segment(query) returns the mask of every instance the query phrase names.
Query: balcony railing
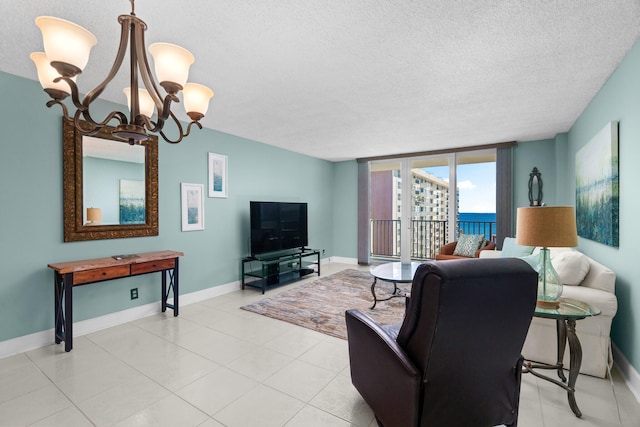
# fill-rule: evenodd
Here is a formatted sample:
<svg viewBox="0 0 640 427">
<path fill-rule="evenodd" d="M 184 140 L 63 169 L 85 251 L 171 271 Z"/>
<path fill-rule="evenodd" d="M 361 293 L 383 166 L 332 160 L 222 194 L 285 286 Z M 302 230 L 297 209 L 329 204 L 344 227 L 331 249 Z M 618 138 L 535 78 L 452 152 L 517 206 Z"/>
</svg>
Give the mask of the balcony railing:
<svg viewBox="0 0 640 427">
<path fill-rule="evenodd" d="M 436 220 L 411 220 L 411 237 L 412 241 L 411 258 L 419 260 L 434 259 L 442 246 L 448 242 L 448 221 Z M 401 240 L 400 235 L 400 220 L 370 220 L 371 257 L 394 258 L 400 259 Z M 495 234 L 496 228 L 496 222 L 458 221 L 457 226 L 458 234 L 484 234 L 487 240 L 491 240 Z"/>
</svg>

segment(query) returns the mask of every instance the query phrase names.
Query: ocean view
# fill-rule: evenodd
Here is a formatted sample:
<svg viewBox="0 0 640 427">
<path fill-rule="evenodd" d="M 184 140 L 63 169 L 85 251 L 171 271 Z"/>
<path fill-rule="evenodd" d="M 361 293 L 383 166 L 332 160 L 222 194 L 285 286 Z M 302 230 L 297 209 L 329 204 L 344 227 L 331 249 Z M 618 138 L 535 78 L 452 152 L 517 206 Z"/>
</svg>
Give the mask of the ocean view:
<svg viewBox="0 0 640 427">
<path fill-rule="evenodd" d="M 458 217 L 460 230 L 465 234 L 484 234 L 487 240 L 491 240 L 496 231 L 495 221 L 496 223 L 496 213 L 465 213 L 459 212 Z"/>
<path fill-rule="evenodd" d="M 460 221 L 467 221 L 488 222 L 496 222 L 496 213 L 458 213 L 458 217 Z"/>
</svg>

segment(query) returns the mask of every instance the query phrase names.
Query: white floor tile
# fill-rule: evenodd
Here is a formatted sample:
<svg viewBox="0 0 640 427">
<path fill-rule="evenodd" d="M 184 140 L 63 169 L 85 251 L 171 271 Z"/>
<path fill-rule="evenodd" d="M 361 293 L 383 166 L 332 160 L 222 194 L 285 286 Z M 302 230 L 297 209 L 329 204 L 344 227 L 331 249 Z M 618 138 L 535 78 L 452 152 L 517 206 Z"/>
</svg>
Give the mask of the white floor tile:
<svg viewBox="0 0 640 427">
<path fill-rule="evenodd" d="M 94 426 L 78 409 L 77 407 L 73 406 L 62 410 L 40 421 L 30 425 L 30 427 L 57 427 L 61 426 L 68 427 L 89 427 Z"/>
<path fill-rule="evenodd" d="M 273 388 L 300 400 L 304 402 L 308 402 L 315 396 L 336 377 L 336 373 L 307 363 L 297 359 L 264 381 L 263 383 Z"/>
<path fill-rule="evenodd" d="M 293 358 L 265 348 L 259 348 L 254 351 L 243 356 L 231 363 L 227 365 L 228 368 L 258 381 L 262 381 L 274 374 L 293 361 Z"/>
<path fill-rule="evenodd" d="M 310 405 L 332 414 L 357 426 L 368 426 L 374 417 L 373 413 L 369 407 L 364 401 L 357 391 L 352 385 L 350 379 L 339 375 L 311 400 Z"/>
<path fill-rule="evenodd" d="M 288 427 L 350 427 L 351 423 L 348 422 L 321 410 L 307 405 L 290 420 L 285 426 Z"/>
<path fill-rule="evenodd" d="M 64 409 L 71 407 L 72 403 L 53 385 L 48 385 L 0 404 L 0 418 L 2 425 L 11 426 L 17 426 L 28 425 L 42 420 Z"/>
<path fill-rule="evenodd" d="M 210 418 L 207 415 L 178 397 L 172 394 L 146 408 L 143 410 L 117 423 L 115 427 L 161 427 L 165 426 L 170 427 L 178 426 L 183 427 L 193 427 L 198 426 Z"/>
<path fill-rule="evenodd" d="M 214 415 L 214 418 L 229 427 L 246 427 L 250 426 L 271 427 L 269 426 L 277 427 L 282 426 L 296 414 L 304 405 L 303 403 L 282 393 L 262 385 L 259 385 L 244 396 Z"/>
<path fill-rule="evenodd" d="M 137 373 L 133 378 L 117 386 L 88 399 L 77 402 L 79 409 L 97 425 L 112 425 L 150 406 L 169 395 L 169 391 L 163 388 L 151 380 Z"/>
<path fill-rule="evenodd" d="M 177 391 L 177 395 L 209 415 L 213 415 L 237 399 L 240 398 L 258 385 L 258 382 L 225 368 L 221 368 L 184 387 Z"/>
</svg>

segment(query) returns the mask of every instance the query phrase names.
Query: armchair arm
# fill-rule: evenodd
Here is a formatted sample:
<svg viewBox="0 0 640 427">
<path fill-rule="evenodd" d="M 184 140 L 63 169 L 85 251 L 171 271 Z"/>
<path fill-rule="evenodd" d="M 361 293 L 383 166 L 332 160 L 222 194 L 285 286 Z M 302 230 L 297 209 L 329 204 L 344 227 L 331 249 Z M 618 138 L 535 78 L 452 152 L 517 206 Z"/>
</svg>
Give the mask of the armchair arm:
<svg viewBox="0 0 640 427">
<path fill-rule="evenodd" d="M 417 425 L 421 379 L 420 373 L 394 338 L 389 335 L 375 322 L 371 318 L 356 310 L 348 310 L 345 314 L 347 328 L 351 375 L 353 384 L 383 424 L 389 426 L 413 426 Z"/>
<path fill-rule="evenodd" d="M 458 241 L 454 241 L 443 245 L 440 249 L 440 254 L 443 255 L 453 255 L 457 242 Z"/>
</svg>

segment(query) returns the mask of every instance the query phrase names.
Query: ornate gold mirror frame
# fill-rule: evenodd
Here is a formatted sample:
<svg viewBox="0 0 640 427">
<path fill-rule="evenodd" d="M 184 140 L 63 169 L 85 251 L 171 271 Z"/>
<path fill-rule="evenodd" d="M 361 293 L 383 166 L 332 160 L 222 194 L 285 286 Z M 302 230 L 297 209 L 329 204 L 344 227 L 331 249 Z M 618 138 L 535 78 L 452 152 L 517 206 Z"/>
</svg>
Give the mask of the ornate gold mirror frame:
<svg viewBox="0 0 640 427">
<path fill-rule="evenodd" d="M 83 135 L 75 129 L 72 121 L 63 119 L 63 192 L 64 214 L 64 242 L 151 236 L 158 236 L 158 145 L 157 136 L 150 136 L 150 140 L 140 143 L 145 149 L 145 222 L 138 224 L 116 224 L 92 225 L 84 223 L 84 211 L 89 207 L 84 205 L 83 200 Z M 105 127 L 92 137 L 119 142 L 123 144 L 123 149 L 130 147 L 128 142 L 117 139 L 111 135 L 113 127 Z"/>
</svg>

